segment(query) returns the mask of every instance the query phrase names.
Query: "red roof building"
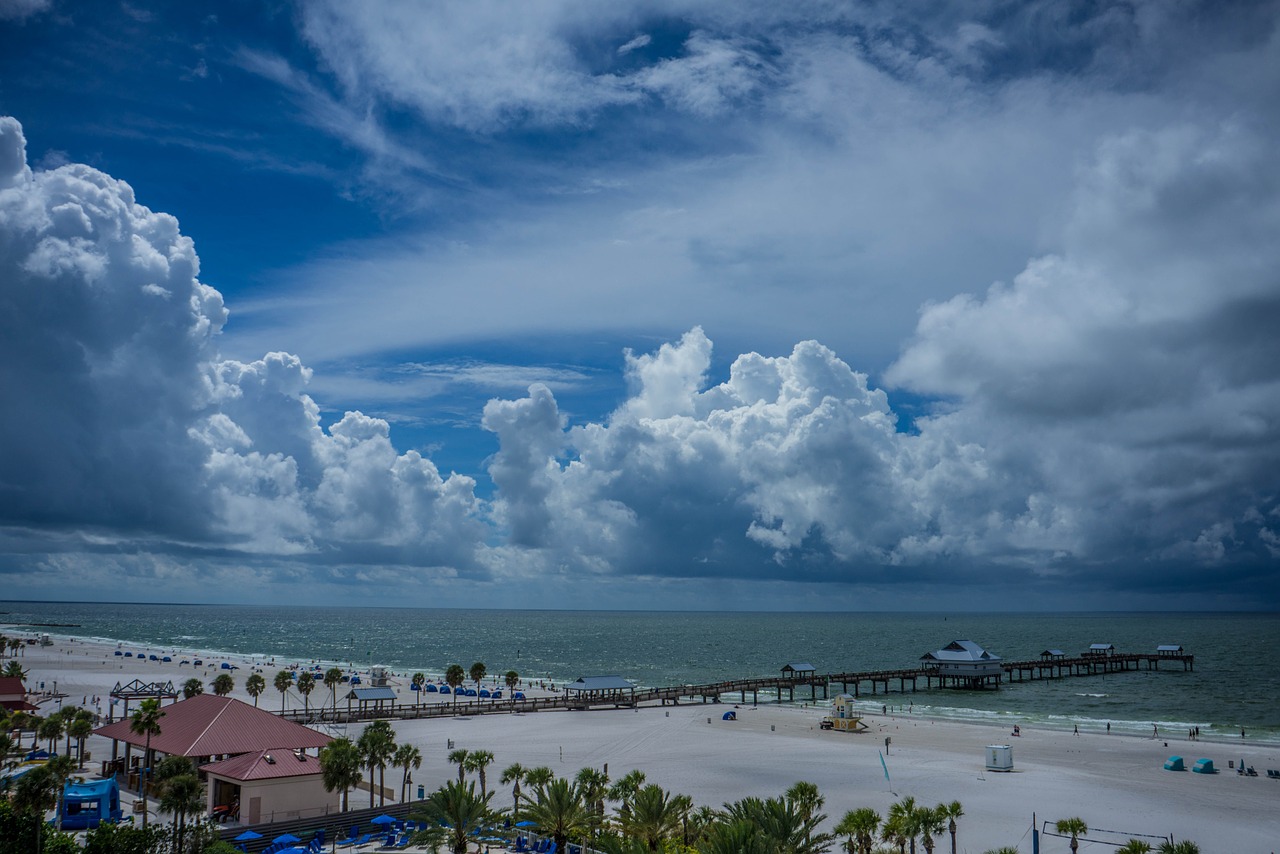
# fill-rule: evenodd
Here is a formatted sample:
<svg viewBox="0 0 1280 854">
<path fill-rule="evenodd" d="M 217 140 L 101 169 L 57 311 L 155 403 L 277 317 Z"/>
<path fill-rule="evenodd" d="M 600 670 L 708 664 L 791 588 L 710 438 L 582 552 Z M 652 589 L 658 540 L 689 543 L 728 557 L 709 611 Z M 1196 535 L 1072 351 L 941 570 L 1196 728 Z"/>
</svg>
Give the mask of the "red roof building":
<svg viewBox="0 0 1280 854">
<path fill-rule="evenodd" d="M 159 719 L 160 732 L 151 736 L 150 745 L 152 750 L 166 755 L 199 758 L 217 756 L 231 756 L 268 750 L 320 749 L 332 740 L 330 736 L 284 719 L 234 698 L 201 694 L 163 707 L 164 716 Z M 95 729 L 95 734 L 139 747 L 146 746 L 147 737 L 131 732 L 129 718 Z"/>
<path fill-rule="evenodd" d="M 339 811 L 341 806 L 340 792 L 325 791 L 319 759 L 302 751 L 271 748 L 241 755 L 219 762 L 203 765 L 200 769 L 208 778 L 207 796 L 209 813 L 214 816 L 226 812 L 234 819 L 253 824 L 313 817 Z"/>
<path fill-rule="evenodd" d="M 0 677 L 0 707 L 10 711 L 35 711 L 39 708 L 26 700 L 26 690 L 22 679 L 17 677 Z"/>
</svg>

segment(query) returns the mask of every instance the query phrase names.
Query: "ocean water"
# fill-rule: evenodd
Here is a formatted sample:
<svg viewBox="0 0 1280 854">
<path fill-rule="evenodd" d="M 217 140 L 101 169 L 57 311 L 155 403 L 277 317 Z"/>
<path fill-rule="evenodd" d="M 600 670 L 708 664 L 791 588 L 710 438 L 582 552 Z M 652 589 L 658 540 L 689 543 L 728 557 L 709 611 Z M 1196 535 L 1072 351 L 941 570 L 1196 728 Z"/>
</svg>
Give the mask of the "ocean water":
<svg viewBox="0 0 1280 854">
<path fill-rule="evenodd" d="M 9 625 L 34 631 L 32 624 L 70 624 L 38 629 L 53 634 L 126 642 L 172 650 L 257 656 L 282 664 L 315 661 L 360 669 L 383 663 L 395 672 L 439 674 L 451 663 L 485 662 L 491 675 L 516 670 L 523 678 L 563 683 L 586 675 L 619 674 L 642 686 L 693 684 L 776 674 L 786 662 L 809 661 L 820 673 L 915 667 L 921 655 L 957 639 L 970 639 L 1008 660 L 1034 659 L 1050 647 L 1075 655 L 1093 643 L 1111 643 L 1122 652 L 1153 652 L 1159 644 L 1178 644 L 1196 656 L 1194 672 L 1171 662 L 1161 670 L 1006 684 L 999 689 L 979 692 L 937 689 L 863 696 L 864 707 L 904 706 L 921 715 L 995 724 L 1094 730 L 1150 735 L 1154 724 L 1170 738 L 1181 738 L 1191 726 L 1200 726 L 1202 740 L 1239 742 L 1242 728 L 1249 742 L 1280 743 L 1280 669 L 1274 657 L 1280 646 L 1280 615 L 1179 613 L 1030 614 L 740 613 L 447 610 L 399 608 L 277 607 L 0 602 L 0 633 Z M 800 687 L 795 702 L 809 701 L 809 690 Z"/>
</svg>

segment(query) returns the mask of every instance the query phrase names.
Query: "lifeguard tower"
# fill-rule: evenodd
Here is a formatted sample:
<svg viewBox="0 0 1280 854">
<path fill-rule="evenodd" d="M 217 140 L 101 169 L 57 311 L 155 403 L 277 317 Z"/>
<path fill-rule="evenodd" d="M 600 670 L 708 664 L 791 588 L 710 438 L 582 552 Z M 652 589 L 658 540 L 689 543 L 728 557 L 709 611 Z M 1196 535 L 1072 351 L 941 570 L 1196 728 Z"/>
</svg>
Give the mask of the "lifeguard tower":
<svg viewBox="0 0 1280 854">
<path fill-rule="evenodd" d="M 861 716 L 856 713 L 854 705 L 854 697 L 846 693 L 842 693 L 833 699 L 831 715 L 827 718 L 831 723 L 831 729 L 853 732 L 860 732 L 869 729 L 862 721 Z"/>
</svg>

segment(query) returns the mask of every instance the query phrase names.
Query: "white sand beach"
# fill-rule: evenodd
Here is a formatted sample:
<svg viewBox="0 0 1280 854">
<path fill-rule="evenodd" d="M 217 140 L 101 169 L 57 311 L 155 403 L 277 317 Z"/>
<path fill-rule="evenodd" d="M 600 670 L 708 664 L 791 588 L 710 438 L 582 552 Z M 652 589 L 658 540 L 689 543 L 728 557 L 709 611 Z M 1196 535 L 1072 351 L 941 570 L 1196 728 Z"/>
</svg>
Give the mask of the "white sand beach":
<svg viewBox="0 0 1280 854">
<path fill-rule="evenodd" d="M 959 851 L 978 853 L 1007 844 L 1030 853 L 1032 823 L 1079 816 L 1092 828 L 1079 850 L 1110 851 L 1130 833 L 1195 840 L 1206 854 L 1268 854 L 1280 849 L 1280 781 L 1266 778 L 1265 769 L 1280 768 L 1280 749 L 1247 742 L 1230 744 L 1023 729 L 1016 739 L 1003 729 L 923 719 L 907 714 L 868 717 L 868 732 L 856 734 L 820 730 L 824 706 L 737 705 L 728 698 L 722 703 L 583 712 L 548 712 L 440 718 L 395 723 L 398 739 L 419 745 L 425 761 L 413 779 L 430 789 L 457 774 L 447 760 L 448 746 L 492 751 L 496 758 L 488 776 L 492 788 L 507 764 L 546 765 L 562 776 L 607 764 L 612 779 L 639 768 L 650 782 L 690 795 L 696 804 L 715 806 L 747 796 L 777 796 L 799 779 L 816 783 L 827 801 L 824 810 L 832 825 L 848 810 L 868 805 L 883 814 L 894 801 L 910 795 L 923 805 L 960 800 L 966 813 L 959 823 Z M 101 696 L 104 715 L 109 693 L 116 682 L 172 680 L 177 688 L 194 675 L 210 683 L 223 659 L 237 664 L 235 695 L 252 703 L 242 688 L 251 663 L 242 657 L 204 658 L 207 666 L 198 670 L 177 663 L 203 656 L 196 650 L 151 650 L 133 644 L 125 648 L 173 656 L 171 664 L 116 657 L 112 646 L 58 638 L 52 647 L 28 646 L 19 661 L 28 672 L 28 688 L 52 692 L 54 681 L 67 704 Z M 1163 761 L 1172 754 L 1185 756 L 1188 768 L 1199 757 L 1212 758 L 1221 771 L 1213 776 L 1163 771 Z M 985 771 L 986 745 L 1011 744 L 1015 769 L 1009 773 Z M 270 686 L 276 670 L 295 663 L 279 661 L 263 669 L 268 685 L 258 704 L 278 710 L 281 696 Z M 1067 839 L 1044 837 L 1041 851 L 1069 851 Z M 1258 777 L 1238 777 L 1228 761 L 1257 767 Z M 88 744 L 95 757 L 110 756 L 109 742 Z M 313 706 L 328 700 L 328 690 L 319 684 L 310 699 Z M 892 739 L 887 758 L 888 782 L 880 761 L 886 736 Z M 510 806 L 511 793 L 500 787 L 493 804 Z M 412 703 L 407 676 L 399 676 L 403 698 Z M 720 719 L 729 708 L 737 710 L 737 721 Z M 303 705 L 297 695 L 287 698 L 289 709 Z M 57 708 L 55 699 L 44 699 L 42 709 Z"/>
</svg>

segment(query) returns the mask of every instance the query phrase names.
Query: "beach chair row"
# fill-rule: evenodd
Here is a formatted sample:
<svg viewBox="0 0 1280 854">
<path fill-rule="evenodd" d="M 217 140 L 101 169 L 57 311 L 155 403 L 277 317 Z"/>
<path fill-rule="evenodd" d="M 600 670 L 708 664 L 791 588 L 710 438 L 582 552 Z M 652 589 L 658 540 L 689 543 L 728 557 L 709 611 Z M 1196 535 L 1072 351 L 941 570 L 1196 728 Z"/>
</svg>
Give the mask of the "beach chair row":
<svg viewBox="0 0 1280 854">
<path fill-rule="evenodd" d="M 514 850 L 518 854 L 555 854 L 557 846 L 554 840 L 548 839 L 543 839 L 536 842 L 533 846 L 529 846 L 527 838 L 523 837 L 518 837 L 516 843 Z"/>
</svg>

